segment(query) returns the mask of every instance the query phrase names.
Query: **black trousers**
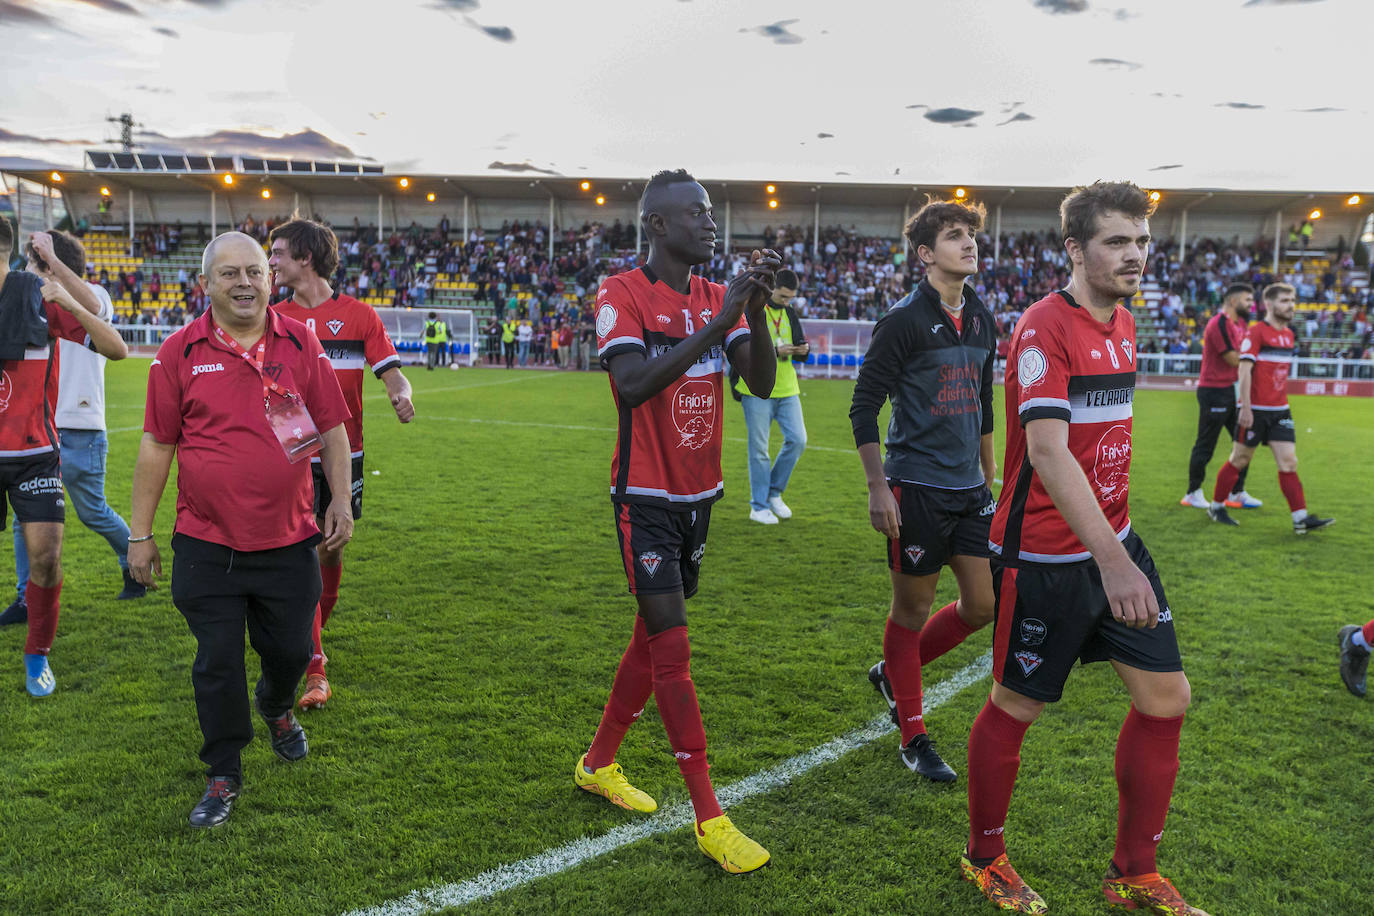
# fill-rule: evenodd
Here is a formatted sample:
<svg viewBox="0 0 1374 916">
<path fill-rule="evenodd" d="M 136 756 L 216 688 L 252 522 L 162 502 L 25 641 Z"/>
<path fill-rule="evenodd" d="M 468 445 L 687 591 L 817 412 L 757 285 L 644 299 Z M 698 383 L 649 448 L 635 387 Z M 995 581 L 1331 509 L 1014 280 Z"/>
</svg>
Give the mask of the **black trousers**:
<svg viewBox="0 0 1374 916">
<path fill-rule="evenodd" d="M 1206 473 L 1206 466 L 1213 456 L 1220 432 L 1224 427 L 1235 440 L 1238 411 L 1234 388 L 1228 387 L 1198 387 L 1196 393 L 1199 406 L 1199 416 L 1196 440 L 1190 456 L 1188 494 L 1201 487 Z M 1239 492 L 1244 490 L 1247 468 L 1241 470 L 1234 491 Z"/>
<path fill-rule="evenodd" d="M 260 713 L 273 718 L 291 710 L 299 683 L 311 658 L 314 611 L 322 590 L 317 551 L 318 536 L 288 547 L 246 553 L 177 533 L 172 538 L 174 557 L 171 586 L 172 602 L 183 615 L 198 645 L 192 676 L 198 718 L 204 741 L 199 755 L 209 775 L 242 778 L 240 752 L 254 737 L 246 683 L 244 631 L 262 663 L 254 694 Z"/>
</svg>

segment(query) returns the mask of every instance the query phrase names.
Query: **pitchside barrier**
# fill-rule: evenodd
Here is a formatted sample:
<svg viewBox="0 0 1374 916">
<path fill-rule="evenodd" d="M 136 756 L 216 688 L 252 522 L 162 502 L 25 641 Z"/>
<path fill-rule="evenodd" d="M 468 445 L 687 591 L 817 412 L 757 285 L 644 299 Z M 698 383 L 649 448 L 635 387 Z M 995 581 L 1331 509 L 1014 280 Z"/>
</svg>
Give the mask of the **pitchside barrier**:
<svg viewBox="0 0 1374 916">
<path fill-rule="evenodd" d="M 803 330 L 812 348 L 800 372 L 805 377 L 832 378 L 856 378 L 871 339 L 873 323 L 855 320 L 802 319 Z M 1357 360 L 1341 357 L 1324 358 L 1294 358 L 1288 383 L 1289 394 L 1301 394 L 1352 396 L 1374 396 L 1374 359 Z M 1164 387 L 1192 387 L 1200 371 L 1201 355 L 1138 353 L 1137 365 L 1143 384 Z"/>
<path fill-rule="evenodd" d="M 423 364 L 426 360 L 423 328 L 431 310 L 448 325 L 449 350 L 454 365 L 474 365 L 479 355 L 476 320 L 473 311 L 464 309 L 420 308 L 411 309 L 399 308 L 377 308 L 376 311 L 405 364 Z M 117 329 L 136 355 L 151 356 L 166 337 L 177 330 L 180 326 L 160 325 L 116 325 Z M 321 336 L 317 327 L 317 334 L 328 352 L 330 335 L 327 330 Z"/>
</svg>

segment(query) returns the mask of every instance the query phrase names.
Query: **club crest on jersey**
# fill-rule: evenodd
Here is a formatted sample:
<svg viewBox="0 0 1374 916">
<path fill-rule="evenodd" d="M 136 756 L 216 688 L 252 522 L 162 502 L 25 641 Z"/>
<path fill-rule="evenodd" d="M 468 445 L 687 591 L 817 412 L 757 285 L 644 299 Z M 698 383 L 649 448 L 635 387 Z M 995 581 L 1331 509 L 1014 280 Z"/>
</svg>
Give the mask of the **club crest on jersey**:
<svg viewBox="0 0 1374 916">
<path fill-rule="evenodd" d="M 1043 662 L 1043 658 L 1039 655 L 1031 652 L 1023 651 L 1017 651 L 1014 656 L 1025 676 L 1029 677 Z"/>
<path fill-rule="evenodd" d="M 1023 388 L 1031 387 L 1040 382 L 1048 372 L 1048 362 L 1043 352 L 1037 347 L 1031 346 L 1022 351 L 1018 360 L 1017 372 L 1018 380 Z"/>
<path fill-rule="evenodd" d="M 1124 336 L 1120 341 L 1120 346 L 1127 359 L 1128 362 L 1133 362 L 1133 342 Z"/>
<path fill-rule="evenodd" d="M 609 335 L 615 326 L 617 319 L 617 314 L 614 307 L 607 303 L 600 308 L 597 315 L 596 324 L 596 330 L 598 335 L 603 338 Z"/>
<path fill-rule="evenodd" d="M 1043 621 L 1036 618 L 1025 618 L 1020 625 L 1020 638 L 1023 644 L 1030 646 L 1040 645 L 1044 641 L 1048 630 L 1047 626 Z"/>
<path fill-rule="evenodd" d="M 326 327 L 330 330 L 332 335 L 337 336 L 345 324 L 341 319 L 332 319 L 326 322 Z"/>
<path fill-rule="evenodd" d="M 0 412 L 7 410 L 9 402 L 14 392 L 14 387 L 11 378 L 7 372 L 0 371 Z"/>
<path fill-rule="evenodd" d="M 662 561 L 661 555 L 656 552 L 651 551 L 640 554 L 638 558 L 641 565 L 651 578 L 655 575 Z"/>
<path fill-rule="evenodd" d="M 699 316 L 703 323 L 709 323 L 713 317 L 711 309 L 708 307 L 703 307 L 699 312 Z"/>
<path fill-rule="evenodd" d="M 924 557 L 926 551 L 924 547 L 919 545 L 910 545 L 903 549 L 905 554 L 913 565 L 919 564 L 920 560 Z"/>
<path fill-rule="evenodd" d="M 708 444 L 713 438 L 716 409 L 716 388 L 712 382 L 704 379 L 689 379 L 681 383 L 672 396 L 672 417 L 681 438 L 678 446 L 697 450 Z"/>
<path fill-rule="evenodd" d="M 1130 432 L 1123 425 L 1114 425 L 1105 432 L 1097 444 L 1092 476 L 1102 502 L 1113 502 L 1126 497 L 1132 444 Z"/>
<path fill-rule="evenodd" d="M 1101 351 L 1094 348 L 1090 350 L 1090 356 L 1094 359 L 1101 359 L 1103 355 Z"/>
</svg>

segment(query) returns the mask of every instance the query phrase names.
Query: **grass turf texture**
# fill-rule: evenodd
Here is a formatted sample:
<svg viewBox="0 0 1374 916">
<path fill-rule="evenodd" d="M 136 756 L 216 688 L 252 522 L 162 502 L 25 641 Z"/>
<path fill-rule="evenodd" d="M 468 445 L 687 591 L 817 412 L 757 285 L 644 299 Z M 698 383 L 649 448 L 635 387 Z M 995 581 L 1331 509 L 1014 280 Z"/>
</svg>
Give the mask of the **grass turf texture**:
<svg viewBox="0 0 1374 916">
<path fill-rule="evenodd" d="M 636 817 L 573 787 L 569 771 L 590 740 L 633 620 L 606 498 L 615 419 L 604 375 L 494 370 L 428 373 L 412 367 L 417 421 L 400 428 L 375 381 L 368 384 L 365 515 L 347 552 L 340 603 L 324 635 L 335 696 L 326 709 L 302 715 L 312 753 L 294 766 L 275 760 L 260 730 L 245 754 L 246 787 L 229 824 L 210 833 L 189 830 L 184 819 L 203 788 L 189 673 L 195 645 L 164 588 L 139 602 L 113 602 L 120 580 L 106 544 L 73 519 L 67 528 L 62 621 L 52 657 L 58 692 L 37 702 L 22 690 L 22 626 L 0 630 L 7 663 L 0 716 L 0 913 L 332 913 L 383 902 L 420 888 L 461 880 Z M 1347 695 L 1336 674 L 1335 629 L 1373 614 L 1362 575 L 1371 538 L 1369 401 L 1295 398 L 1301 472 L 1312 507 L 1340 522 L 1307 538 L 1294 537 L 1268 452 L 1258 454 L 1248 489 L 1267 503 L 1228 530 L 1179 505 L 1197 412 L 1190 392 L 1140 392 L 1137 402 L 1132 504 L 1134 523 L 1157 559 L 1176 617 L 1195 700 L 1183 733 L 1181 773 L 1160 855 L 1161 867 L 1195 903 L 1223 914 L 1368 912 L 1361 871 L 1371 841 L 1373 708 Z M 864 674 L 879 652 L 889 587 L 848 425 L 849 382 L 808 381 L 802 386 L 810 443 L 786 496 L 796 518 L 767 529 L 747 521 L 747 476 L 740 408 L 726 402 L 725 498 L 716 505 L 700 594 L 689 605 L 695 664 L 716 784 L 729 784 L 873 719 L 882 709 Z M 898 761 L 895 733 L 729 812 L 737 825 L 771 849 L 774 867 L 745 878 L 727 876 L 698 852 L 687 829 L 659 836 L 467 908 L 476 912 L 994 912 L 956 872 L 966 830 L 964 747 L 989 682 L 982 680 L 930 716 L 932 736 L 962 777 L 953 789 L 919 784 Z M 1105 912 L 1097 887 L 1115 836 L 1113 744 L 1128 701 L 1107 664 L 1076 670 L 1065 696 L 1029 733 L 1007 833 L 1014 864 L 1058 913 Z M 126 516 L 148 361 L 109 366 L 109 502 Z M 666 805 L 687 800 L 652 702 L 618 757 L 632 781 Z M 943 679 L 987 650 L 989 630 L 927 667 L 927 685 Z M 175 486 L 168 484 L 156 525 L 168 575 Z M 953 577 L 946 574 L 936 606 L 953 597 Z"/>
</svg>

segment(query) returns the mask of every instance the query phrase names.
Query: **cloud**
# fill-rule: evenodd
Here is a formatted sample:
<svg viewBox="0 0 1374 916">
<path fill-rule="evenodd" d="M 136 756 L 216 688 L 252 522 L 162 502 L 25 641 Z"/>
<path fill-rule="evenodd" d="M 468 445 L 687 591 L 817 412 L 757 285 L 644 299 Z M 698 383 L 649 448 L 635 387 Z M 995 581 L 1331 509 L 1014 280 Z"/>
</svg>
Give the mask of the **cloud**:
<svg viewBox="0 0 1374 916">
<path fill-rule="evenodd" d="M 826 132 L 818 132 L 816 136 L 819 139 L 824 139 L 833 138 L 834 134 Z"/>
<path fill-rule="evenodd" d="M 954 107 L 948 107 L 925 111 L 923 118 L 936 123 L 951 124 L 961 124 L 981 116 L 984 112 L 980 110 L 971 110 Z"/>
<path fill-rule="evenodd" d="M 94 145 L 94 141 L 86 140 L 71 140 L 16 133 L 0 127 L 0 143 L 20 143 L 46 145 L 75 146 L 85 146 Z"/>
<path fill-rule="evenodd" d="M 172 38 L 178 38 L 180 37 L 179 33 L 170 28 L 160 26 L 152 28 L 154 32 Z"/>
<path fill-rule="evenodd" d="M 1229 108 L 1239 110 L 1257 110 L 1264 109 L 1265 105 L 1245 102 L 1241 102 L 1231 101 L 1233 102 L 1217 103 L 1212 107 Z"/>
<path fill-rule="evenodd" d="M 512 172 L 531 172 L 550 175 L 558 175 L 558 172 L 551 170 L 537 167 L 527 162 L 523 163 L 511 163 L 503 162 L 498 160 L 491 163 L 487 166 L 488 169 Z"/>
<path fill-rule="evenodd" d="M 138 139 L 146 150 L 206 154 L 229 155 L 235 154 L 255 156 L 352 160 L 373 161 L 368 157 L 361 156 L 348 147 L 331 139 L 316 131 L 306 128 L 294 134 L 274 136 L 249 130 L 221 130 L 198 136 L 174 137 L 151 131 L 139 132 Z"/>
<path fill-rule="evenodd" d="M 1168 164 L 1166 165 L 1162 165 L 1150 168 L 1148 171 L 1162 171 L 1182 168 L 1183 164 Z"/>
<path fill-rule="evenodd" d="M 142 16 L 142 12 L 123 0 L 79 0 L 88 5 L 96 7 L 106 11 L 127 15 Z"/>
<path fill-rule="evenodd" d="M 1112 69 L 1136 70 L 1140 69 L 1143 65 L 1139 63 L 1116 58 L 1095 58 L 1087 62 L 1092 65 L 1100 66 Z"/>
<path fill-rule="evenodd" d="M 1345 111 L 1347 109 L 1335 107 L 1324 106 L 1320 107 L 1293 110 L 1299 113 L 1332 113 Z"/>
<path fill-rule="evenodd" d="M 1050 13 L 1055 14 L 1081 13 L 1087 10 L 1088 6 L 1087 0 L 1032 0 L 1033 5 Z"/>
<path fill-rule="evenodd" d="M 764 25 L 739 29 L 740 33 L 752 32 L 772 40 L 775 44 L 784 45 L 790 45 L 802 43 L 804 38 L 790 31 L 787 27 L 801 21 L 797 19 L 787 19 Z"/>
<path fill-rule="evenodd" d="M 0 0 L 0 24 L 52 26 L 58 26 L 58 21 L 53 17 L 39 11 L 9 0 Z"/>
<path fill-rule="evenodd" d="M 997 126 L 1003 126 L 1011 123 L 1035 120 L 1034 116 L 1028 114 L 1024 112 L 1018 112 L 1005 121 L 999 123 Z"/>
</svg>

